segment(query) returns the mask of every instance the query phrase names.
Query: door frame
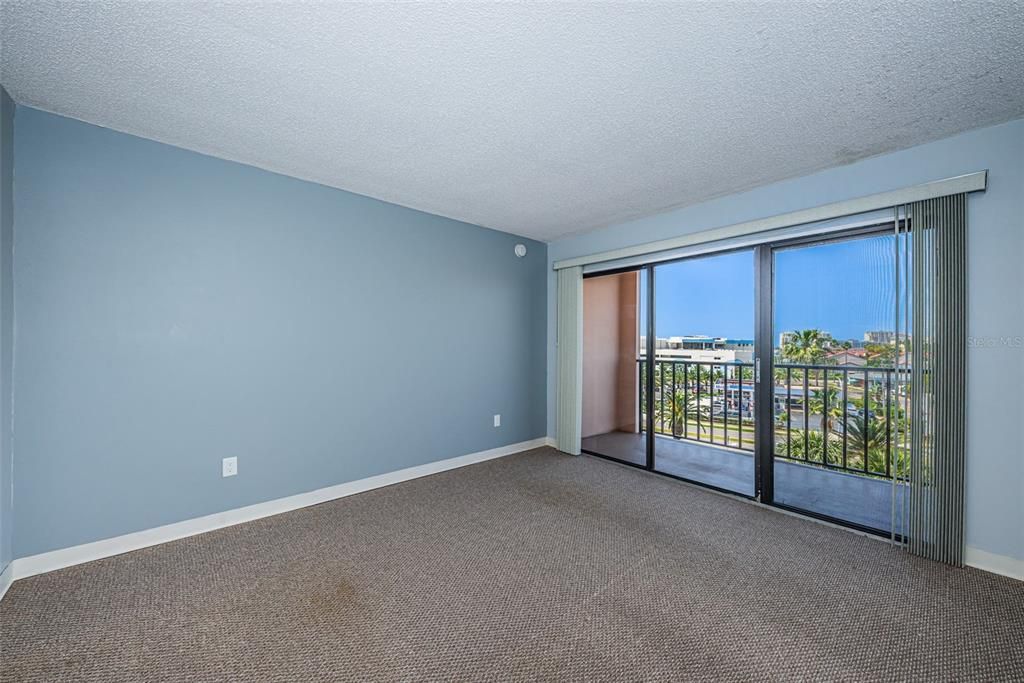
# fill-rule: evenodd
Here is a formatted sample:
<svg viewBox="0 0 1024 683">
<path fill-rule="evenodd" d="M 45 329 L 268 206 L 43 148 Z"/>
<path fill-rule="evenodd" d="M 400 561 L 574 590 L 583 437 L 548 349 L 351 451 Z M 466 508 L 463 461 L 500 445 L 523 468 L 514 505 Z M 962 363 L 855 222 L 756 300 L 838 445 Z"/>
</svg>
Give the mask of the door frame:
<svg viewBox="0 0 1024 683">
<path fill-rule="evenodd" d="M 774 498 L 774 308 L 775 252 L 782 249 L 834 242 L 891 232 L 892 224 L 880 219 L 873 223 L 825 233 L 766 240 L 753 245 L 729 246 L 685 256 L 583 274 L 583 279 L 632 272 L 646 272 L 647 289 L 641 295 L 646 299 L 647 319 L 645 327 L 644 393 L 647 405 L 640 408 L 644 415 L 645 447 L 645 461 L 642 465 L 584 449 L 587 454 L 730 495 L 749 500 L 874 535 L 888 536 L 888 533 L 841 519 L 776 502 Z M 754 495 L 748 495 L 657 469 L 655 465 L 654 394 L 656 267 L 685 261 L 717 256 L 741 251 L 752 251 L 754 259 L 755 408 Z"/>
<path fill-rule="evenodd" d="M 760 295 L 755 299 L 759 317 L 757 333 L 763 335 L 767 348 L 754 355 L 762 357 L 762 367 L 767 367 L 771 381 L 767 383 L 766 393 L 768 409 L 758 408 L 755 414 L 758 425 L 765 424 L 765 433 L 758 441 L 757 450 L 761 455 L 758 469 L 761 480 L 767 487 L 759 492 L 758 501 L 776 508 L 876 536 L 891 537 L 889 532 L 810 510 L 774 501 L 774 398 L 773 394 L 774 362 L 774 305 L 775 253 L 781 250 L 827 244 L 877 235 L 892 234 L 893 228 L 891 221 L 880 221 L 867 225 L 863 225 L 825 234 L 799 236 L 760 244 L 757 248 L 766 252 L 764 256 L 766 263 L 759 261 L 765 281 L 757 280 L 764 288 L 765 297 Z M 762 419 L 764 410 L 768 410 L 767 419 Z"/>
<path fill-rule="evenodd" d="M 773 358 L 774 354 L 773 331 L 774 317 L 774 246 L 770 244 L 760 244 L 755 249 L 755 412 L 755 499 L 766 504 L 773 504 L 774 460 L 774 436 L 773 432 L 774 406 Z"/>
</svg>

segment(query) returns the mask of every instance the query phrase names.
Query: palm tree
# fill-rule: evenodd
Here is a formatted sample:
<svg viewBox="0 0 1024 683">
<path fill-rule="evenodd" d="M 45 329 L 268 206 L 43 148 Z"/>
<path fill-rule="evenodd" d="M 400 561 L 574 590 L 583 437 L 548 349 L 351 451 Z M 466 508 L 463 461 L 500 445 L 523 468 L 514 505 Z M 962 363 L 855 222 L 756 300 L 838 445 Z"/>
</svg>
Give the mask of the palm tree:
<svg viewBox="0 0 1024 683">
<path fill-rule="evenodd" d="M 848 448 L 864 455 L 871 471 L 883 471 L 887 430 L 887 424 L 885 419 L 877 418 L 869 418 L 865 420 L 858 418 L 848 422 L 847 429 Z"/>
<path fill-rule="evenodd" d="M 805 435 L 804 430 L 793 430 L 791 437 L 791 443 L 792 451 L 789 457 L 793 459 L 805 459 L 811 462 L 835 462 L 841 459 L 841 445 L 834 440 L 823 441 L 821 432 L 811 431 L 806 433 L 807 445 L 805 450 Z M 826 450 L 825 458 L 823 461 L 823 450 Z"/>
<path fill-rule="evenodd" d="M 684 436 L 684 418 L 687 414 L 693 419 L 699 412 L 703 416 L 707 411 L 702 411 L 696 400 L 695 391 L 699 383 L 702 392 L 706 392 L 711 371 L 698 365 L 689 367 L 686 373 L 673 362 L 656 360 L 654 373 L 655 399 L 654 409 L 657 431 L 664 433 L 670 428 L 676 437 Z M 645 367 L 641 366 L 641 381 L 644 381 Z M 699 424 L 700 431 L 706 431 L 706 426 Z M 658 400 L 659 395 L 664 400 Z"/>
<path fill-rule="evenodd" d="M 698 404 L 694 392 L 684 391 L 680 388 L 670 397 L 663 411 L 660 412 L 659 417 L 662 425 L 671 424 L 673 433 L 677 438 L 687 436 L 684 430 L 687 416 L 692 420 L 698 415 L 702 418 L 707 418 L 707 408 Z M 706 432 L 707 428 L 703 421 L 698 421 L 699 432 Z"/>
<path fill-rule="evenodd" d="M 696 363 L 691 370 L 692 375 L 691 386 L 695 387 L 699 386 L 702 394 L 706 396 L 710 395 L 711 390 L 714 380 L 714 375 L 711 368 Z"/>
<path fill-rule="evenodd" d="M 810 412 L 821 414 L 822 418 L 822 434 L 831 435 L 833 419 L 842 419 L 846 401 L 841 398 L 839 390 L 830 384 L 823 388 L 813 391 L 809 399 Z M 824 410 L 827 402 L 828 410 Z"/>
<path fill-rule="evenodd" d="M 813 364 L 820 363 L 825 357 L 825 345 L 830 336 L 817 329 L 808 329 L 794 332 L 782 348 L 782 354 L 788 361 L 796 363 Z"/>
</svg>

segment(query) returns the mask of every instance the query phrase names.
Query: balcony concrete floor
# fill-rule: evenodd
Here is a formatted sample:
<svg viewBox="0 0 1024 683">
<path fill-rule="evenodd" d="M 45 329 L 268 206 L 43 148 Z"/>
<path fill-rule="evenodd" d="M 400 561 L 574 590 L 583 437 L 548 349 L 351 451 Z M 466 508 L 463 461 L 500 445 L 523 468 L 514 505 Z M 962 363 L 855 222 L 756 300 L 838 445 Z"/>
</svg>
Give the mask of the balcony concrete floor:
<svg viewBox="0 0 1024 683">
<path fill-rule="evenodd" d="M 829 516 L 888 533 L 890 529 L 893 487 L 890 481 L 775 459 L 775 502 L 788 506 Z M 749 496 L 754 495 L 754 462 L 752 453 L 657 435 L 655 442 L 655 470 Z M 636 464 L 644 464 L 646 460 L 645 435 L 625 432 L 612 432 L 583 438 L 582 444 L 584 450 Z M 897 511 L 902 500 L 904 485 L 899 485 L 896 491 Z"/>
</svg>

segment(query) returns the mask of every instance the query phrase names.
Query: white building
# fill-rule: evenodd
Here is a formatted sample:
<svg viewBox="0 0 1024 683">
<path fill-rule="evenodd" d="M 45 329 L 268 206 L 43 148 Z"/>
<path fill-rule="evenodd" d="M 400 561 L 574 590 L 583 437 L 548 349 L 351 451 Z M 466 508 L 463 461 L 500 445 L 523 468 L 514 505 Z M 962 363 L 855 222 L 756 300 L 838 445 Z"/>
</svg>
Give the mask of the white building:
<svg viewBox="0 0 1024 683">
<path fill-rule="evenodd" d="M 896 342 L 896 334 L 892 331 L 868 331 L 864 333 L 863 339 L 865 343 L 880 344 L 892 344 Z"/>
<path fill-rule="evenodd" d="M 753 340 L 743 339 L 733 339 L 700 335 L 655 338 L 656 357 L 703 362 L 720 362 L 724 363 L 737 362 L 749 363 L 753 361 L 754 347 Z M 641 337 L 641 346 L 645 344 L 645 338 Z"/>
</svg>

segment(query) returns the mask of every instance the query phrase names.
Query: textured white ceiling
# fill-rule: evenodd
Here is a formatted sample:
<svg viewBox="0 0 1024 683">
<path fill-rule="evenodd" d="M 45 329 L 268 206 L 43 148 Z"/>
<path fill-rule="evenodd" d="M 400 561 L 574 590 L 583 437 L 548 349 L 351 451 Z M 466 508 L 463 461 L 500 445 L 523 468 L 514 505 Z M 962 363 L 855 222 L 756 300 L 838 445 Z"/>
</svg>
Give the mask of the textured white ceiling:
<svg viewBox="0 0 1024 683">
<path fill-rule="evenodd" d="M 546 240 L 866 157 L 1024 115 L 1024 6 L 1019 2 L 872 2 L 448 3 L 67 2 L 3 0 L 1 80 L 16 101 L 85 121 L 489 227 Z"/>
</svg>

